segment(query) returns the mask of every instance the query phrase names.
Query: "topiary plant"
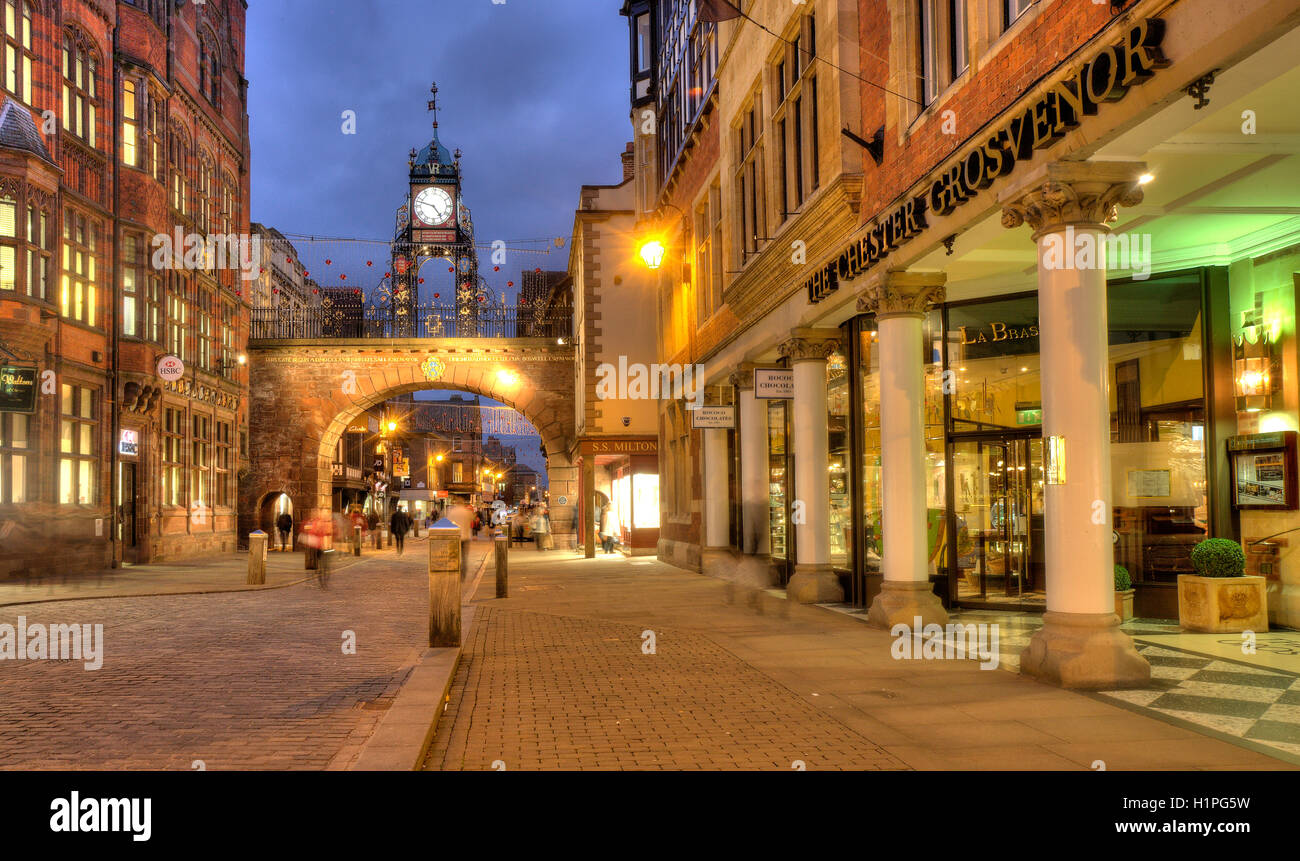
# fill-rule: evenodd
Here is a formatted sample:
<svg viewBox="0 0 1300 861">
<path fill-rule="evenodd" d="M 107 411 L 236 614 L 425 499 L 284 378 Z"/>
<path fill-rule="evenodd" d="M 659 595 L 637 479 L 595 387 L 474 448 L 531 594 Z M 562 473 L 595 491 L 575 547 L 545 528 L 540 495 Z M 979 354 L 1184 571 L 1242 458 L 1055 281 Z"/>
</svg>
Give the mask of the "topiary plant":
<svg viewBox="0 0 1300 861">
<path fill-rule="evenodd" d="M 1211 538 L 1197 544 L 1191 551 L 1191 561 L 1198 574 L 1205 577 L 1244 577 L 1245 555 L 1241 545 L 1234 541 L 1220 538 Z"/>
<path fill-rule="evenodd" d="M 1130 574 L 1125 567 L 1118 565 L 1114 565 L 1114 588 L 1116 592 L 1120 592 L 1127 591 L 1132 588 L 1132 582 Z"/>
</svg>

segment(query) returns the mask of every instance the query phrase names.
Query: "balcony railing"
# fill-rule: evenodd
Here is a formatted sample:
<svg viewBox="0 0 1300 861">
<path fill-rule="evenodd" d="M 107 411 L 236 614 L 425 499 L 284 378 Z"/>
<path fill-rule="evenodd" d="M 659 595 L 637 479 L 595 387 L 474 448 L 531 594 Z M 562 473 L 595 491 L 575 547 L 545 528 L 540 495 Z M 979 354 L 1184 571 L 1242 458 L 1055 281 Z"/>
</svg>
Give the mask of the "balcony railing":
<svg viewBox="0 0 1300 861">
<path fill-rule="evenodd" d="M 571 336 L 572 320 L 570 311 L 545 313 L 525 306 L 480 308 L 467 310 L 454 305 L 424 304 L 405 312 L 397 312 L 391 307 L 375 306 L 253 307 L 250 340 L 328 339 L 468 338 L 567 338 Z"/>
</svg>

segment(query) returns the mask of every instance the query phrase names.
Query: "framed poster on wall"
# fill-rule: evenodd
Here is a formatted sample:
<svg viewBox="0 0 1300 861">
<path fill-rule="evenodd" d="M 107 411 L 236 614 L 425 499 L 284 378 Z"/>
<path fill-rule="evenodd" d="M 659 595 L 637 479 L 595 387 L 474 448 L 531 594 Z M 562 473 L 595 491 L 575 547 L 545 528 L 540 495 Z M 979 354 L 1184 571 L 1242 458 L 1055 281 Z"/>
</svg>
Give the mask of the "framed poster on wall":
<svg viewBox="0 0 1300 861">
<path fill-rule="evenodd" d="M 1297 431 L 1286 431 L 1230 437 L 1226 442 L 1232 475 L 1232 498 L 1234 509 L 1255 509 L 1294 510 L 1300 507 L 1297 491 Z"/>
</svg>

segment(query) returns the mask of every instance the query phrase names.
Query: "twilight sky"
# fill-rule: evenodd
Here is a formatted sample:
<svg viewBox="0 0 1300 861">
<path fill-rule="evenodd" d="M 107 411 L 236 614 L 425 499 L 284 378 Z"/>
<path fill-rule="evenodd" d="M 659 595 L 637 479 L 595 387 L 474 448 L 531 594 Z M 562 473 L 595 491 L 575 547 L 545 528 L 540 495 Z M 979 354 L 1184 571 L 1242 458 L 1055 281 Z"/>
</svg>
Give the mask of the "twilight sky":
<svg viewBox="0 0 1300 861">
<path fill-rule="evenodd" d="M 252 0 L 249 5 L 247 67 L 252 146 L 252 219 L 287 233 L 388 240 L 407 187 L 408 152 L 427 143 L 432 132 L 426 106 L 431 81 L 439 83 L 439 136 L 449 150 L 462 149 L 465 198 L 473 213 L 478 242 L 569 238 L 580 185 L 621 180 L 619 155 L 630 136 L 627 70 L 628 35 L 619 0 Z M 321 261 L 331 258 L 332 274 L 347 266 L 348 282 L 368 287 L 380 265 L 381 249 L 321 243 L 316 250 L 300 249 L 315 278 L 328 274 Z M 523 268 L 565 269 L 568 252 L 549 243 L 510 243 L 535 251 L 511 255 L 499 273 L 483 272 L 499 293 Z M 342 133 L 344 110 L 356 111 L 356 135 Z"/>
</svg>

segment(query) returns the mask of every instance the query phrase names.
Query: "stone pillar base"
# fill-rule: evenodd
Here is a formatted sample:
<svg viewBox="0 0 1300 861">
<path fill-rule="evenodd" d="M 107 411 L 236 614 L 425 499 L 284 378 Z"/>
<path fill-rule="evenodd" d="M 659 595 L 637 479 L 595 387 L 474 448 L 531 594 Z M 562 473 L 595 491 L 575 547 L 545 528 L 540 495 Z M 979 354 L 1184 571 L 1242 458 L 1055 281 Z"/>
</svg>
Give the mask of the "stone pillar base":
<svg viewBox="0 0 1300 861">
<path fill-rule="evenodd" d="M 733 548 L 705 548 L 702 553 L 700 573 L 740 585 L 763 589 L 779 586 L 779 576 L 767 555 L 740 554 Z"/>
<path fill-rule="evenodd" d="M 1143 687 L 1150 683 L 1151 671 L 1148 662 L 1138 654 L 1130 637 L 1120 629 L 1117 615 L 1108 613 L 1094 614 L 1048 612 L 1043 615 L 1044 624 L 1021 654 L 1020 667 L 1023 674 L 1067 688 L 1095 690 Z"/>
<path fill-rule="evenodd" d="M 787 598 L 801 604 L 824 603 L 837 603 L 844 601 L 844 594 L 837 575 L 828 565 L 818 565 L 797 564 L 786 588 Z"/>
<path fill-rule="evenodd" d="M 947 625 L 948 614 L 939 597 L 935 594 L 929 581 L 899 581 L 883 580 L 880 592 L 873 601 L 868 611 L 868 623 L 876 627 L 889 629 L 898 623 L 913 627 L 916 617 L 921 617 L 922 625 L 934 624 Z"/>
</svg>

